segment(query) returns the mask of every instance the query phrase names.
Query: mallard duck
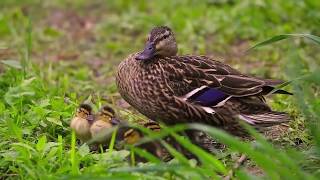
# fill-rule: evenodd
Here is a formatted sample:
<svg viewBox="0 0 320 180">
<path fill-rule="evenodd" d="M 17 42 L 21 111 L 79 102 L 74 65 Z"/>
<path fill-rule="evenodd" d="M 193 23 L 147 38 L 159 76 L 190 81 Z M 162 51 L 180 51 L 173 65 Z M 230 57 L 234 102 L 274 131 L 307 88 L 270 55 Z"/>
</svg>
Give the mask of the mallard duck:
<svg viewBox="0 0 320 180">
<path fill-rule="evenodd" d="M 230 66 L 206 56 L 192 55 L 177 55 L 178 49 L 174 34 L 170 28 L 165 26 L 160 26 L 152 29 L 148 37 L 143 51 L 129 55 L 118 67 L 116 78 L 117 87 L 122 97 L 131 105 L 141 113 L 151 119 L 157 121 L 161 121 L 168 125 L 190 122 L 202 123 L 221 128 L 232 134 L 240 136 L 246 134 L 239 122 L 242 121 L 251 125 L 257 128 L 270 126 L 286 122 L 290 120 L 288 113 L 273 111 L 266 103 L 264 96 L 270 93 L 292 94 L 283 90 L 276 90 L 275 86 L 279 85 L 283 81 L 258 78 L 243 74 Z"/>
<path fill-rule="evenodd" d="M 90 127 L 93 121 L 92 109 L 90 105 L 86 104 L 81 104 L 77 110 L 77 111 L 73 119 L 72 119 L 70 124 L 70 128 L 74 130 L 76 134 L 77 138 L 79 138 L 82 142 L 86 142 L 91 139 Z"/>
</svg>

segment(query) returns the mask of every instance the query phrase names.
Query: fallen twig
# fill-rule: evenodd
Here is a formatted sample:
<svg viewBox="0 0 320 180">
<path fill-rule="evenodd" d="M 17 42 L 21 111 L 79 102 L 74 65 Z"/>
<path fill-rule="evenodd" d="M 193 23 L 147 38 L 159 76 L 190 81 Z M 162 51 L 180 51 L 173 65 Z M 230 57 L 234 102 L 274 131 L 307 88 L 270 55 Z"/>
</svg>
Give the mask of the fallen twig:
<svg viewBox="0 0 320 180">
<path fill-rule="evenodd" d="M 242 154 L 240 157 L 235 163 L 233 167 L 229 172 L 227 176 L 222 179 L 226 180 L 230 180 L 233 175 L 234 171 L 237 169 L 246 161 L 247 157 L 245 154 Z"/>
</svg>

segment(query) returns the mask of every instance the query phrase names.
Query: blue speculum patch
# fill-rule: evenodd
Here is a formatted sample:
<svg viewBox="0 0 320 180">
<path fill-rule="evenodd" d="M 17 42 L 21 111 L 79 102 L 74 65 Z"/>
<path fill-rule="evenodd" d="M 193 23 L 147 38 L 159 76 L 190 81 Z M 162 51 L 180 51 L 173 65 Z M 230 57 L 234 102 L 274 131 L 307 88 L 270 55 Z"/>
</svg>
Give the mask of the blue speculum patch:
<svg viewBox="0 0 320 180">
<path fill-rule="evenodd" d="M 211 88 L 207 87 L 199 91 L 187 99 L 194 101 L 204 106 L 212 106 L 216 105 L 220 102 L 226 99 L 229 95 L 228 95 L 221 91 L 213 88 Z"/>
</svg>

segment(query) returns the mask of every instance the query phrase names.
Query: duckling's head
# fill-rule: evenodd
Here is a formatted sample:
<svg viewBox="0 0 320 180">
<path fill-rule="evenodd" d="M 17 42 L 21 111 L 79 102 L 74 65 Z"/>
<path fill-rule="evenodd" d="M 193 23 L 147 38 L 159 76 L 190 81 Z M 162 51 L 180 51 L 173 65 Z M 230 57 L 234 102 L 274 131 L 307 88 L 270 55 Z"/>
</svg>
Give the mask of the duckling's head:
<svg viewBox="0 0 320 180">
<path fill-rule="evenodd" d="M 114 110 L 110 107 L 106 105 L 102 107 L 100 111 L 101 113 L 102 114 L 111 118 L 115 116 L 115 114 Z"/>
<path fill-rule="evenodd" d="M 123 136 L 124 136 L 123 139 L 124 137 L 124 141 L 126 144 L 130 144 L 132 145 L 136 143 L 140 140 L 142 139 L 142 135 L 138 130 L 132 129 L 130 129 L 126 131 Z"/>
<path fill-rule="evenodd" d="M 152 29 L 148 36 L 147 42 L 146 42 L 144 50 L 138 54 L 135 58 L 137 60 L 146 60 L 151 59 L 154 57 L 167 57 L 176 55 L 178 50 L 176 41 L 174 35 L 172 31 L 169 27 L 165 26 L 159 26 L 161 27 L 156 27 Z"/>
<path fill-rule="evenodd" d="M 92 107 L 88 104 L 80 104 L 79 108 L 77 109 L 76 116 L 84 118 L 88 120 L 92 120 Z"/>
<path fill-rule="evenodd" d="M 113 125 L 118 125 L 120 122 L 120 120 L 115 117 L 115 111 L 110 107 L 106 105 L 102 107 L 100 111 L 101 115 L 102 115 L 106 118 L 107 118 L 109 122 Z"/>
</svg>

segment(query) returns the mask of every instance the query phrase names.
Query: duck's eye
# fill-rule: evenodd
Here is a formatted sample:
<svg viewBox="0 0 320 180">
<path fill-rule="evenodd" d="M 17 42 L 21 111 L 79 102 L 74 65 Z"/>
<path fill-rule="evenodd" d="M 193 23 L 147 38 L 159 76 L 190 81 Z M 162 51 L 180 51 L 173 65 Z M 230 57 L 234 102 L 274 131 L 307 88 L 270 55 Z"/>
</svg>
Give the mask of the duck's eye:
<svg viewBox="0 0 320 180">
<path fill-rule="evenodd" d="M 161 39 L 163 39 L 163 40 L 168 38 L 169 36 L 170 38 L 170 34 L 169 33 L 165 33 L 162 37 Z"/>
</svg>

